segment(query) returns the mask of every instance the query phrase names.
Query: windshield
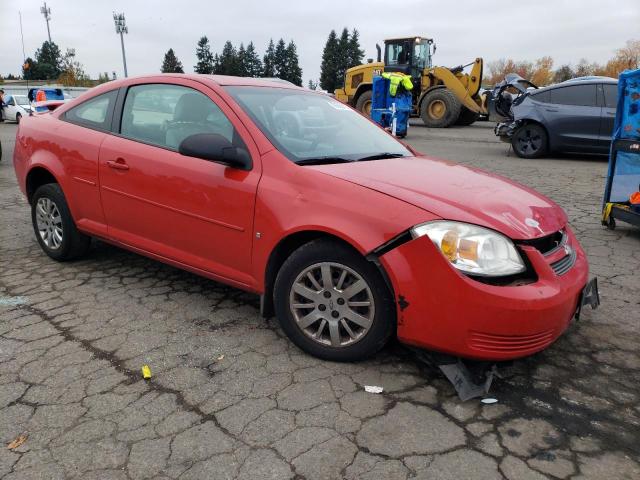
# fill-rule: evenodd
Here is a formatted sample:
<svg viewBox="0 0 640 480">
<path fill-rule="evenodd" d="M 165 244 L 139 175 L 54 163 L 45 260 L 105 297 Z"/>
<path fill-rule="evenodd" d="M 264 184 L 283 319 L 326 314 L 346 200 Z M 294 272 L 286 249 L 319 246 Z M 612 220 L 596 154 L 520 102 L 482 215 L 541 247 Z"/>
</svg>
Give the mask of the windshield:
<svg viewBox="0 0 640 480">
<path fill-rule="evenodd" d="M 269 139 L 277 149 L 294 162 L 303 162 L 310 159 L 333 159 L 337 161 L 351 161 L 368 159 L 375 156 L 386 158 L 412 155 L 403 145 L 360 114 L 345 105 L 326 95 L 299 90 L 268 87 L 228 86 L 226 89 Z"/>
<path fill-rule="evenodd" d="M 14 98 L 17 104 L 20 105 L 24 106 L 29 105 L 29 102 L 27 97 L 22 95 L 15 95 Z"/>
<path fill-rule="evenodd" d="M 424 41 L 419 42 L 414 45 L 414 66 L 420 69 L 423 69 L 431 66 L 429 59 L 429 45 Z"/>
</svg>

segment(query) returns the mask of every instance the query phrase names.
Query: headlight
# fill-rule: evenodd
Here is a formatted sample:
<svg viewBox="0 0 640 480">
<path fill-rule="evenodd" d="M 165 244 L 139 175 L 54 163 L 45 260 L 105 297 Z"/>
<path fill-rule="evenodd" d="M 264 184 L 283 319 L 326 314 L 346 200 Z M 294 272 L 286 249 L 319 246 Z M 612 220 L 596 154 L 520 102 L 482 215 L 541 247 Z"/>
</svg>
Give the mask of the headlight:
<svg viewBox="0 0 640 480">
<path fill-rule="evenodd" d="M 427 235 L 446 258 L 458 269 L 469 274 L 481 276 L 503 276 L 517 274 L 526 270 L 526 266 L 511 240 L 501 234 L 489 229 L 469 224 L 451 221 L 434 221 L 415 226 L 411 230 L 412 237 L 416 238 Z"/>
</svg>

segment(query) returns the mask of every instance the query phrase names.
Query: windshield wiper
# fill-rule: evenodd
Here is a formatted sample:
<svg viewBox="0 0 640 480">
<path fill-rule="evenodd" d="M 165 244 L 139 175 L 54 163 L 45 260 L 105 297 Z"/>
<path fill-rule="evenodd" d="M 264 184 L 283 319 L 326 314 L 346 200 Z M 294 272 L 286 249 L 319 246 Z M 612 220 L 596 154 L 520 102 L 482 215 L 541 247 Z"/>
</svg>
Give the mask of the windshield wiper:
<svg viewBox="0 0 640 480">
<path fill-rule="evenodd" d="M 376 160 L 381 159 L 396 158 L 405 157 L 405 155 L 400 153 L 383 152 L 385 153 L 381 153 L 368 156 L 360 158 L 356 161 L 361 161 Z"/>
<path fill-rule="evenodd" d="M 296 164 L 301 165 L 320 165 L 325 164 L 344 163 L 348 163 L 354 161 L 354 160 L 349 159 L 341 157 L 337 157 L 327 156 L 328 157 L 307 158 L 297 161 Z"/>
</svg>

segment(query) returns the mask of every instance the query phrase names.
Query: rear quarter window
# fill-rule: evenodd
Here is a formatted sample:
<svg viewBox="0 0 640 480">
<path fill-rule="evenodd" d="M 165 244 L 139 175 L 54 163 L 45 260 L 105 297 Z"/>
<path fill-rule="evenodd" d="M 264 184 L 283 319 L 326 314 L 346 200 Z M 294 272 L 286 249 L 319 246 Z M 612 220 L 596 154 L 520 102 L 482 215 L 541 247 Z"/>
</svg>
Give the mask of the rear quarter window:
<svg viewBox="0 0 640 480">
<path fill-rule="evenodd" d="M 550 90 L 550 103 L 563 105 L 584 106 L 597 106 L 596 93 L 596 84 L 589 84 L 585 85 L 575 85 L 555 88 Z"/>
<path fill-rule="evenodd" d="M 113 108 L 117 95 L 117 89 L 112 91 L 99 95 L 90 99 L 71 109 L 64 113 L 64 120 L 82 126 L 99 130 L 110 130 Z"/>
<path fill-rule="evenodd" d="M 541 91 L 530 94 L 530 97 L 534 100 L 539 102 L 548 103 L 550 100 L 550 95 L 548 90 L 544 90 L 546 91 Z"/>
<path fill-rule="evenodd" d="M 608 108 L 617 108 L 617 103 L 618 85 L 614 84 L 603 84 L 604 106 Z"/>
</svg>

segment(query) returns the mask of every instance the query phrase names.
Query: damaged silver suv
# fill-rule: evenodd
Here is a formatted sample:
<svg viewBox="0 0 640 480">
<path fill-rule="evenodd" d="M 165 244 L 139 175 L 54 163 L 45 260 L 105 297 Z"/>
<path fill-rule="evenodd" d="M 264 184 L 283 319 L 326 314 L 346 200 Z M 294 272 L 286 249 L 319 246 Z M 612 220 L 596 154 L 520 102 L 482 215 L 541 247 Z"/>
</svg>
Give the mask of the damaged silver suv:
<svg viewBox="0 0 640 480">
<path fill-rule="evenodd" d="M 551 152 L 572 152 L 606 154 L 609 150 L 615 115 L 617 94 L 617 80 L 606 77 L 580 77 L 547 87 L 539 88 L 516 74 L 508 74 L 505 79 L 494 87 L 489 107 L 491 118 L 500 121 L 495 128 L 495 134 L 504 141 L 511 144 L 516 155 L 523 158 L 539 158 Z"/>
</svg>

